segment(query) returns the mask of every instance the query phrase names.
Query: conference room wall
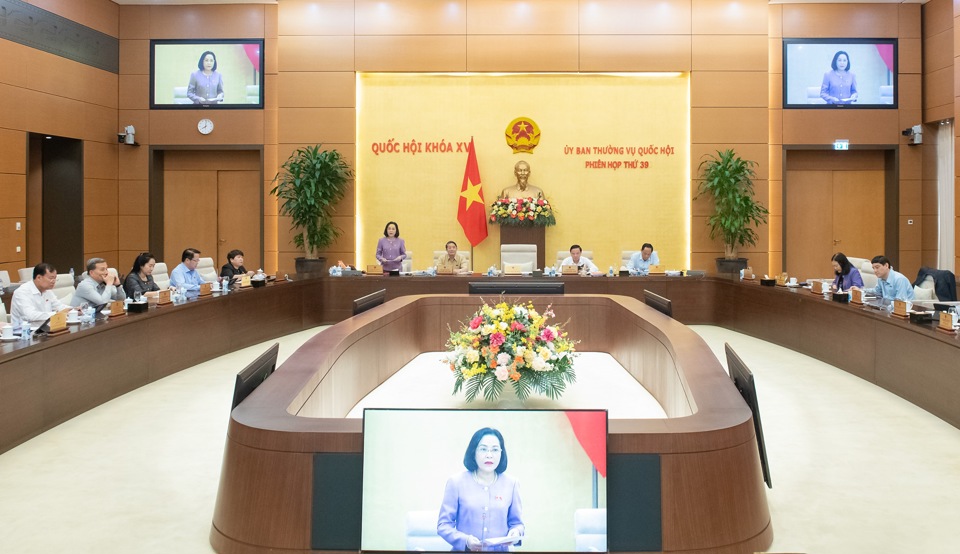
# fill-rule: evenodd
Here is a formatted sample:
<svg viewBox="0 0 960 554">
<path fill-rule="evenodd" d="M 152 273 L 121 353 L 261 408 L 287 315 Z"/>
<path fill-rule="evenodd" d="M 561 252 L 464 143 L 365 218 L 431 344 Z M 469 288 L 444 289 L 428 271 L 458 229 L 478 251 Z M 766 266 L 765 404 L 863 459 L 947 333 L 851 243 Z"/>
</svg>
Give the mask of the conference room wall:
<svg viewBox="0 0 960 554">
<path fill-rule="evenodd" d="M 451 4 L 421 1 L 391 2 L 312 2 L 289 0 L 279 6 L 280 80 L 289 72 L 302 74 L 296 78 L 324 87 L 328 77 L 332 87 L 342 87 L 342 74 L 357 71 L 541 71 L 558 69 L 576 71 L 691 71 L 692 80 L 700 72 L 717 74 L 692 85 L 691 95 L 697 98 L 692 115 L 693 152 L 711 151 L 714 146 L 746 148 L 765 144 L 768 130 L 765 86 L 755 100 L 731 100 L 729 94 L 714 95 L 701 92 L 711 86 L 726 90 L 742 89 L 743 73 L 765 74 L 767 70 L 767 3 L 755 1 L 740 5 L 739 11 L 729 10 L 727 2 L 671 2 L 661 11 L 624 1 L 598 2 L 584 7 L 573 1 L 524 3 L 524 13 L 516 2 L 466 1 Z M 354 104 L 332 101 L 321 106 L 285 105 L 290 99 L 285 92 L 280 109 L 279 149 L 291 151 L 299 142 L 327 142 L 352 144 L 354 131 Z M 692 244 L 692 266 L 713 268 L 713 259 L 722 252 L 722 245 L 711 240 Z M 283 226 L 280 222 L 280 265 L 297 254 L 291 247 L 283 244 Z M 344 250 L 332 250 L 335 257 L 353 257 L 353 245 L 344 245 Z M 766 175 L 766 154 L 761 147 L 760 172 Z M 326 125 L 308 125 L 311 118 L 323 117 Z M 766 266 L 766 253 L 759 250 L 760 266 Z M 336 113 L 347 109 L 351 117 Z M 757 184 L 765 192 L 766 180 Z M 312 54 L 323 50 L 324 57 Z"/>
<path fill-rule="evenodd" d="M 0 240 L 0 270 L 7 270 L 15 281 L 18 269 L 28 265 L 28 259 L 39 259 L 39 253 L 29 251 L 27 246 L 39 244 L 40 227 L 27 218 L 27 146 L 30 133 L 76 138 L 83 141 L 85 174 L 85 199 L 83 253 L 78 253 L 77 266 L 85 258 L 95 255 L 115 259 L 117 249 L 117 222 L 115 213 L 104 216 L 95 201 L 116 188 L 116 164 L 109 161 L 116 156 L 117 78 L 115 74 L 7 40 L 0 40 L 0 95 L 4 100 L 0 106 Z M 57 0 L 27 2 L 38 7 L 90 27 L 111 36 L 117 36 L 117 5 L 109 0 L 93 0 L 81 3 Z M 19 221 L 22 230 L 15 230 Z"/>
<path fill-rule="evenodd" d="M 135 125 L 139 147 L 121 147 L 118 163 L 122 191 L 117 210 L 121 232 L 119 257 L 128 265 L 136 254 L 150 248 L 150 168 L 154 150 L 218 149 L 222 150 L 259 148 L 263 144 L 264 156 L 264 271 L 276 271 L 277 232 L 276 203 L 267 193 L 277 165 L 276 140 L 277 131 L 276 70 L 276 11 L 276 5 L 199 5 L 165 6 L 126 5 L 119 8 L 120 46 L 120 63 L 118 115 L 121 125 Z M 265 90 L 263 110 L 149 110 L 149 40 L 154 39 L 173 39 L 263 38 L 265 42 L 262 76 Z M 210 135 L 201 135 L 197 130 L 197 121 L 204 117 L 212 119 L 216 128 Z M 182 213 L 163 213 L 163 222 L 189 226 Z M 179 252 L 163 254 L 169 268 L 178 263 Z M 243 249 L 257 251 L 260 245 L 243 245 Z"/>
<path fill-rule="evenodd" d="M 896 172 L 890 177 L 894 182 L 889 184 L 897 194 L 892 200 L 896 217 L 887 222 L 886 232 L 900 246 L 887 254 L 894 260 L 898 270 L 907 275 L 915 275 L 920 266 L 924 246 L 923 239 L 924 213 L 922 207 L 922 179 L 929 174 L 935 175 L 935 166 L 925 165 L 923 152 L 930 145 L 910 146 L 900 130 L 921 122 L 923 116 L 921 6 L 916 4 L 784 4 L 770 7 L 770 83 L 782 83 L 782 38 L 852 37 L 857 38 L 889 37 L 898 39 L 898 110 L 782 110 L 782 86 L 771 86 L 771 122 L 779 127 L 770 131 L 771 160 L 781 155 L 784 146 L 828 149 L 835 139 L 845 138 L 855 147 L 896 149 Z M 782 199 L 783 159 L 771 163 L 779 168 L 777 178 L 771 181 L 771 198 Z M 782 208 L 770 219 L 786 233 L 802 232 L 803 222 L 783 228 Z M 770 246 L 771 267 L 782 258 L 783 236 Z"/>
</svg>

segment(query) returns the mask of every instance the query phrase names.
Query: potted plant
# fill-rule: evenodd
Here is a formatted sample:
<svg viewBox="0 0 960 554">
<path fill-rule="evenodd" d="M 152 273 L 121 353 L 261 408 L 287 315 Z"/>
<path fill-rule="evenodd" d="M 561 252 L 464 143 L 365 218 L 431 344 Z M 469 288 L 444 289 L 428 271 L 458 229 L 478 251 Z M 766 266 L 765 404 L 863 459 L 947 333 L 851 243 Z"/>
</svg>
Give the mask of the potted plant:
<svg viewBox="0 0 960 554">
<path fill-rule="evenodd" d="M 340 229 L 334 225 L 333 218 L 336 204 L 343 198 L 353 174 L 351 169 L 337 150 L 321 150 L 320 144 L 298 148 L 283 164 L 273 181 L 276 186 L 269 192 L 279 199 L 279 214 L 292 218 L 292 229 L 301 231 L 293 237 L 295 246 L 303 249 L 305 257 L 296 259 L 297 274 L 322 273 L 325 269 L 326 258 L 319 257 L 318 252 L 334 243 L 341 233 Z"/>
<path fill-rule="evenodd" d="M 735 273 L 747 266 L 747 258 L 738 258 L 738 248 L 748 245 L 756 245 L 759 237 L 754 227 L 767 222 L 768 210 L 754 199 L 753 179 L 756 175 L 754 169 L 756 162 L 743 159 L 731 149 L 718 151 L 716 156 L 708 154 L 699 166 L 700 182 L 695 200 L 705 195 L 710 197 L 714 204 L 714 212 L 708 219 L 711 239 L 721 238 L 725 246 L 724 258 L 717 258 L 717 271 L 723 273 Z"/>
</svg>

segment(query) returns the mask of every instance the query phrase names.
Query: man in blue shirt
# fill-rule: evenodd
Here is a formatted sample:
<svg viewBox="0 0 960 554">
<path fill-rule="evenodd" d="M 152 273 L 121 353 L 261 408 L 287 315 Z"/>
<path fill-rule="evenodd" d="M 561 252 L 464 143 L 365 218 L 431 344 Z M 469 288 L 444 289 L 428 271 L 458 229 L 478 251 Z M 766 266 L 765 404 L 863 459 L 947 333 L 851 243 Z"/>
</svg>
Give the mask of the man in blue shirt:
<svg viewBox="0 0 960 554">
<path fill-rule="evenodd" d="M 640 251 L 632 255 L 629 261 L 627 269 L 633 274 L 648 275 L 650 266 L 654 266 L 659 265 L 659 258 L 657 253 L 653 248 L 652 244 L 648 243 L 644 243 Z"/>
<path fill-rule="evenodd" d="M 179 290 L 188 291 L 198 291 L 201 284 L 205 282 L 197 270 L 200 259 L 200 251 L 193 248 L 188 248 L 182 252 L 182 263 L 175 267 L 170 276 L 170 286 L 174 287 Z"/>
<path fill-rule="evenodd" d="M 914 290 L 909 280 L 902 274 L 892 269 L 889 259 L 882 255 L 874 257 L 871 261 L 873 269 L 878 279 L 877 286 L 873 289 L 868 291 L 883 299 L 893 300 L 912 301 L 914 298 Z"/>
</svg>

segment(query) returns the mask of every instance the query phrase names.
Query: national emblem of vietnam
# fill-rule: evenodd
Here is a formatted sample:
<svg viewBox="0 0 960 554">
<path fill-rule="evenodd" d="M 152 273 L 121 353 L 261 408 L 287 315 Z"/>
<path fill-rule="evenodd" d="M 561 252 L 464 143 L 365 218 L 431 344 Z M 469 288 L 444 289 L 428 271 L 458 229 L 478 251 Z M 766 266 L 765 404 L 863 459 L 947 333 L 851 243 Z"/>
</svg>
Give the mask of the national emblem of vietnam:
<svg viewBox="0 0 960 554">
<path fill-rule="evenodd" d="M 516 153 L 532 153 L 539 143 L 540 137 L 540 130 L 538 126 L 532 119 L 525 117 L 519 117 L 510 122 L 506 129 L 505 134 L 507 145 Z"/>
</svg>

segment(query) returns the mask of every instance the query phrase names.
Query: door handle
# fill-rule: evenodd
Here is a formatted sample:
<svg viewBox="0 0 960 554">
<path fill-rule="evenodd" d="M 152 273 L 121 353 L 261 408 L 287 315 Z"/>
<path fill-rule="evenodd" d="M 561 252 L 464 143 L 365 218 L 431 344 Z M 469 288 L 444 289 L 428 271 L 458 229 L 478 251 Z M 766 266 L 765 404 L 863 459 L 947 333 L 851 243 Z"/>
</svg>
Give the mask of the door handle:
<svg viewBox="0 0 960 554">
<path fill-rule="evenodd" d="M 842 241 L 838 239 L 833 239 L 833 244 L 836 245 L 840 243 Z"/>
<path fill-rule="evenodd" d="M 226 239 L 218 239 L 218 243 L 220 244 L 224 244 L 226 241 Z M 836 244 L 837 241 L 833 242 Z"/>
</svg>

